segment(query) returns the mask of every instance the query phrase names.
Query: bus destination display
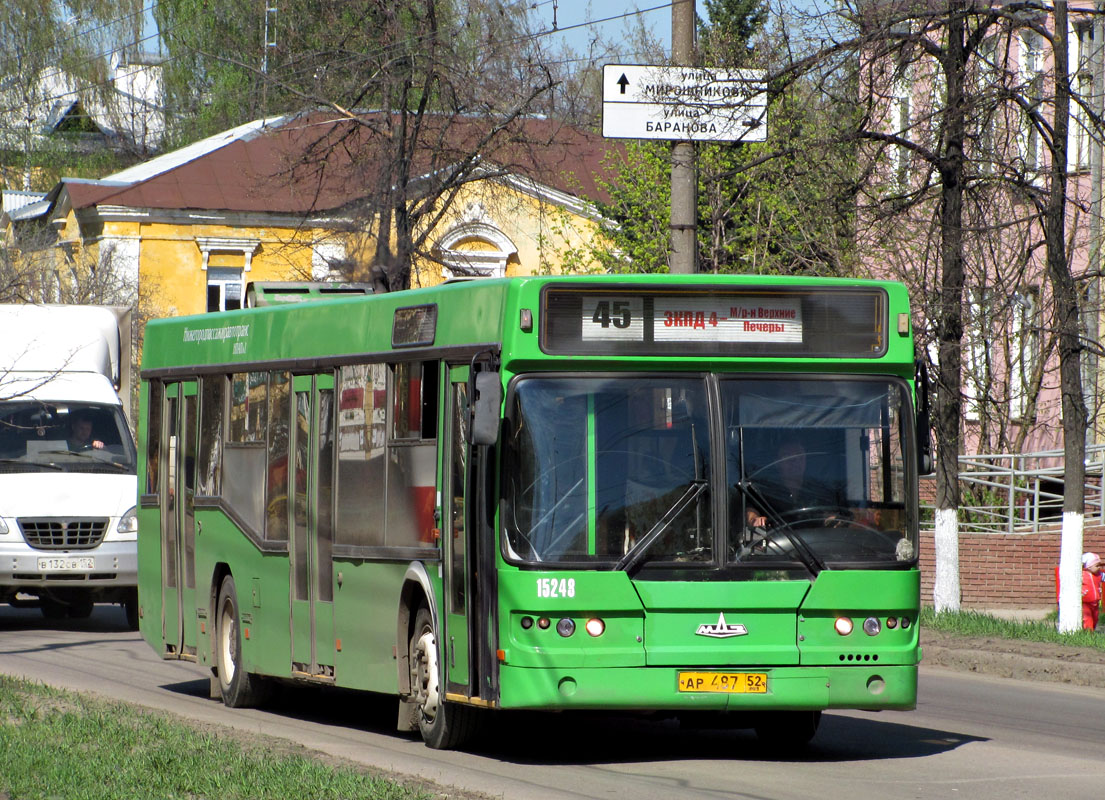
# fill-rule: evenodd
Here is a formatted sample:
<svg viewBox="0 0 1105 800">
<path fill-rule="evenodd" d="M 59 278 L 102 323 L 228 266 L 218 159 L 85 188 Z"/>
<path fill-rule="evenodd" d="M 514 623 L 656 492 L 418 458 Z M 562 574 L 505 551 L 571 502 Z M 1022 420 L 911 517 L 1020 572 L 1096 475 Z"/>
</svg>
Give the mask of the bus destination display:
<svg viewBox="0 0 1105 800">
<path fill-rule="evenodd" d="M 630 290 L 620 293 L 555 288 L 546 291 L 542 348 L 549 353 L 601 353 L 666 354 L 720 353 L 783 356 L 876 356 L 884 352 L 886 323 L 885 296 L 878 288 L 815 293 L 782 289 L 742 293 L 724 292 L 647 292 Z"/>
</svg>

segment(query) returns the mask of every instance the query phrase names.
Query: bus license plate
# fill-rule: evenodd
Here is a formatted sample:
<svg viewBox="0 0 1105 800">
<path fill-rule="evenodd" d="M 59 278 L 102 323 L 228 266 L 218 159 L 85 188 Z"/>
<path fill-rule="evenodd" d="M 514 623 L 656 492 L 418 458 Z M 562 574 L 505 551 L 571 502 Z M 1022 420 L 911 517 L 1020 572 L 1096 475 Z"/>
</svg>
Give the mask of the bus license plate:
<svg viewBox="0 0 1105 800">
<path fill-rule="evenodd" d="M 52 558 L 38 558 L 38 571 L 43 572 L 73 571 L 90 570 L 94 570 L 94 558 L 90 557 L 71 557 L 67 558 L 57 557 Z"/>
<path fill-rule="evenodd" d="M 767 693 L 767 675 L 763 673 L 684 672 L 680 672 L 678 676 L 678 688 L 680 692 L 758 693 Z"/>
</svg>

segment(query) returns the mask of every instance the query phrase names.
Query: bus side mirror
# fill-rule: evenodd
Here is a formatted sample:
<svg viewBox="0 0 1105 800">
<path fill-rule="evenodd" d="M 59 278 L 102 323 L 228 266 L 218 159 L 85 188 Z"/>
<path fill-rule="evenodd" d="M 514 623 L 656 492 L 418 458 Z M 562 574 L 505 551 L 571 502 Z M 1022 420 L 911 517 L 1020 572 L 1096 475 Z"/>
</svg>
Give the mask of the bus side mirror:
<svg viewBox="0 0 1105 800">
<path fill-rule="evenodd" d="M 926 364 L 923 359 L 917 359 L 915 363 L 915 382 L 917 397 L 916 431 L 918 466 L 919 475 L 925 476 L 934 474 L 935 470 L 931 426 L 929 396 L 929 383 Z"/>
<path fill-rule="evenodd" d="M 502 396 L 502 387 L 499 373 L 490 371 L 482 371 L 475 374 L 474 386 L 475 392 L 472 408 L 472 417 L 469 429 L 469 442 L 475 445 L 496 445 L 499 436 Z"/>
</svg>

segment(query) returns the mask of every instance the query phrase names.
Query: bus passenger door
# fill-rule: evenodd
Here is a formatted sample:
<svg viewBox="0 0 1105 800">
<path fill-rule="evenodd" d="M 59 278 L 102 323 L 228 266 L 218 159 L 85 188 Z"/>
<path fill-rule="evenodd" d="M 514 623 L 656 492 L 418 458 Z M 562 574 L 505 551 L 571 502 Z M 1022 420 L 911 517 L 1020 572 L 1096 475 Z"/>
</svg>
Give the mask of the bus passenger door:
<svg viewBox="0 0 1105 800">
<path fill-rule="evenodd" d="M 471 687 L 469 609 L 471 605 L 471 587 L 468 533 L 470 529 L 466 500 L 468 481 L 469 446 L 466 440 L 469 407 L 468 386 L 469 367 L 451 367 L 445 393 L 443 441 L 448 445 L 442 448 L 442 512 L 444 517 L 441 523 L 442 558 L 444 565 L 443 595 L 444 635 L 442 656 L 445 660 L 448 691 L 471 696 L 476 694 Z"/>
<path fill-rule="evenodd" d="M 166 385 L 166 423 L 168 435 L 161 440 L 168 443 L 167 463 L 168 479 L 162 484 L 161 521 L 163 584 L 163 634 L 167 654 L 194 658 L 196 637 L 195 594 L 195 527 L 194 504 L 198 420 L 197 387 L 194 381 Z"/>
<path fill-rule="evenodd" d="M 332 512 L 334 461 L 334 379 L 332 375 L 295 376 L 293 418 L 288 439 L 290 471 L 289 499 L 292 528 L 291 559 L 292 673 L 327 679 L 334 679 L 335 648 L 333 614 L 332 541 Z"/>
</svg>

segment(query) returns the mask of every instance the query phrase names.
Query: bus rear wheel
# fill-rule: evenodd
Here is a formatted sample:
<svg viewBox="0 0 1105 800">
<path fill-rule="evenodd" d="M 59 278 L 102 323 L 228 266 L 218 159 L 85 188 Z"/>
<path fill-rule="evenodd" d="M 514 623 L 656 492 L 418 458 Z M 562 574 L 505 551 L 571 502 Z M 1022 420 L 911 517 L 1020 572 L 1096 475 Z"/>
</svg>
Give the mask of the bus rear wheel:
<svg viewBox="0 0 1105 800">
<path fill-rule="evenodd" d="M 409 646 L 412 698 L 416 705 L 416 715 L 420 733 L 426 745 L 434 749 L 449 749 L 457 747 L 470 739 L 475 732 L 478 720 L 476 709 L 446 701 L 444 697 L 438 653 L 436 634 L 429 609 L 423 606 L 417 612 Z"/>
<path fill-rule="evenodd" d="M 216 662 L 222 699 L 226 706 L 236 708 L 253 706 L 263 700 L 262 679 L 247 672 L 243 667 L 239 609 L 233 577 L 228 574 L 222 581 L 218 597 L 216 620 Z"/>
</svg>

